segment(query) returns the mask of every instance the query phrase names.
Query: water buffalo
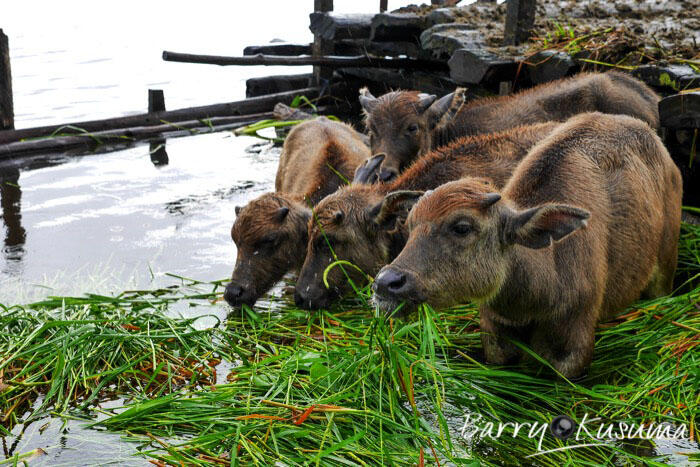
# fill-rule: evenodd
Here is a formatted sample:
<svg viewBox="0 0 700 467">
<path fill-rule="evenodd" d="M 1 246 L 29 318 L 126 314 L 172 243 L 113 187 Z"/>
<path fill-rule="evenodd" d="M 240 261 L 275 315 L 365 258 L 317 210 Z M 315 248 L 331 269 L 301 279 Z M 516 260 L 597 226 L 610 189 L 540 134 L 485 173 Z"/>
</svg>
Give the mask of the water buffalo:
<svg viewBox="0 0 700 467">
<path fill-rule="evenodd" d="M 300 268 L 304 260 L 307 241 L 307 225 L 311 215 L 310 207 L 345 183 L 351 177 L 357 166 L 369 156 L 369 149 L 363 142 L 362 135 L 350 126 L 321 117 L 300 124 L 292 129 L 285 141 L 281 155 L 275 183 L 275 192 L 265 194 L 250 202 L 244 207 L 236 207 L 236 219 L 231 231 L 231 236 L 237 247 L 237 257 L 231 281 L 225 288 L 224 297 L 231 306 L 245 304 L 252 306 L 258 299 L 288 272 Z"/>
<path fill-rule="evenodd" d="M 331 247 L 337 258 L 349 261 L 368 274 L 374 274 L 397 255 L 405 243 L 406 235 L 403 223 L 412 195 L 411 190 L 426 190 L 467 175 L 487 178 L 497 187 L 502 187 L 510 177 L 516 166 L 533 146 L 552 131 L 559 124 L 550 122 L 519 127 L 498 133 L 461 138 L 449 145 L 430 152 L 418 160 L 391 183 L 348 186 L 323 199 L 314 209 L 314 217 L 309 225 L 309 241 L 305 260 L 296 286 L 295 299 L 298 305 L 307 308 L 325 308 L 335 299 L 350 288 L 343 270 L 349 274 L 351 280 L 361 283 L 365 277 L 353 268 L 333 268 L 327 276 L 330 287 L 326 288 L 322 280 L 324 270 L 334 259 Z"/>
<path fill-rule="evenodd" d="M 593 353 L 595 324 L 641 297 L 657 297 L 671 292 L 676 263 L 681 211 L 682 183 L 680 173 L 653 129 L 640 120 L 626 116 L 589 113 L 571 118 L 531 150 L 501 191 L 469 178 L 446 184 L 420 198 L 407 217 L 409 236 L 406 246 L 394 261 L 379 272 L 373 285 L 377 306 L 386 311 L 394 310 L 402 301 L 409 305 L 427 302 L 439 308 L 468 300 L 479 303 L 482 340 L 487 360 L 502 365 L 520 357 L 520 350 L 510 339 L 524 340 L 566 377 L 578 377 L 589 365 Z"/>
<path fill-rule="evenodd" d="M 386 154 L 379 176 L 380 180 L 387 181 L 392 179 L 418 157 L 461 136 L 500 131 L 520 125 L 549 121 L 563 121 L 578 113 L 597 111 L 609 114 L 626 114 L 639 118 L 655 128 L 659 127 L 658 104 L 659 98 L 649 87 L 627 74 L 612 71 L 605 73 L 585 73 L 544 84 L 512 95 L 480 99 L 465 103 L 463 90 L 458 90 L 441 98 L 416 91 L 393 91 L 375 99 L 365 87 L 360 93 L 360 101 L 365 113 L 365 124 L 369 134 L 372 155 Z"/>
</svg>

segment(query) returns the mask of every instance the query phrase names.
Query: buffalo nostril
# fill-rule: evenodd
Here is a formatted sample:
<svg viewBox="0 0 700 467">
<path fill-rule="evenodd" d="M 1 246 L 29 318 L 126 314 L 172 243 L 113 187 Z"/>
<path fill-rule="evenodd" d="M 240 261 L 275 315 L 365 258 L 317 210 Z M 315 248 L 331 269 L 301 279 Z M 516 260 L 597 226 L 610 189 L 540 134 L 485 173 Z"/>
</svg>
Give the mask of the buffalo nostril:
<svg viewBox="0 0 700 467">
<path fill-rule="evenodd" d="M 386 269 L 376 278 L 377 288 L 384 289 L 394 293 L 399 292 L 403 289 L 407 282 L 407 277 L 405 273 L 396 271 L 392 269 Z"/>
<path fill-rule="evenodd" d="M 245 289 L 241 286 L 233 283 L 229 283 L 226 287 L 224 294 L 224 298 L 228 303 L 232 304 L 236 304 L 241 297 L 244 293 Z"/>
</svg>

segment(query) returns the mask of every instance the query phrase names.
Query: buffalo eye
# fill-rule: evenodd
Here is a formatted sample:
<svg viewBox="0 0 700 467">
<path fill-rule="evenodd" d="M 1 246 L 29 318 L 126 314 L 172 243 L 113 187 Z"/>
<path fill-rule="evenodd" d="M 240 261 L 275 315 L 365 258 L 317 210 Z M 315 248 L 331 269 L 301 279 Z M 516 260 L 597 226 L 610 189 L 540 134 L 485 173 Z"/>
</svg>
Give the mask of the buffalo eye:
<svg viewBox="0 0 700 467">
<path fill-rule="evenodd" d="M 469 223 L 461 221 L 456 223 L 451 226 L 451 232 L 458 236 L 465 236 L 473 230 L 472 226 Z"/>
<path fill-rule="evenodd" d="M 413 123 L 414 124 L 410 124 L 407 128 L 407 132 L 410 134 L 415 134 L 418 130 L 419 128 L 417 124 Z"/>
<path fill-rule="evenodd" d="M 259 240 L 257 244 L 258 248 L 269 247 L 274 246 L 278 239 L 279 238 L 275 235 L 267 235 Z"/>
</svg>

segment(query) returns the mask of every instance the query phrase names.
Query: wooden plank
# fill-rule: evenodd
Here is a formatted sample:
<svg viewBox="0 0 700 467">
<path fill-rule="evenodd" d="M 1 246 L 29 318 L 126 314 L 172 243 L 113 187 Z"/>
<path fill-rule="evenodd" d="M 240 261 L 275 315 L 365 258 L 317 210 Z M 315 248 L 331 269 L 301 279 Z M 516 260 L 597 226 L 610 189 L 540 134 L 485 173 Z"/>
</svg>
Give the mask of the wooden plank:
<svg viewBox="0 0 700 467">
<path fill-rule="evenodd" d="M 8 38 L 0 28 L 0 130 L 10 129 L 14 129 L 14 116 L 13 103 L 12 84 L 10 63 L 9 44 Z"/>
<path fill-rule="evenodd" d="M 536 8 L 536 0 L 507 0 L 505 29 L 504 40 L 504 45 L 517 45 L 527 40 L 529 37 L 534 24 Z"/>
<path fill-rule="evenodd" d="M 65 129 L 68 125 L 79 128 L 89 132 L 94 132 L 152 125 L 160 125 L 163 121 L 170 122 L 179 122 L 229 116 L 238 116 L 272 111 L 275 105 L 279 102 L 290 104 L 297 95 L 306 95 L 310 100 L 319 96 L 320 89 L 316 87 L 309 87 L 303 89 L 232 102 L 160 112 L 140 114 L 114 118 L 78 122 L 25 129 L 0 131 L 0 143 L 8 143 L 28 138 L 46 137 L 58 132 L 69 133 L 73 130 Z"/>
</svg>

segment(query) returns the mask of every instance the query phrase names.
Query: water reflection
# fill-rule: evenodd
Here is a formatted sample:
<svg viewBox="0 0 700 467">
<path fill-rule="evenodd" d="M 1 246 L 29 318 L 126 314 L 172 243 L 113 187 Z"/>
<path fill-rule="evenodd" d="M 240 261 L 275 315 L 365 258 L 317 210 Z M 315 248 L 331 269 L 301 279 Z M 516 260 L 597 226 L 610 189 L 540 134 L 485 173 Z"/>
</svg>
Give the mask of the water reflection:
<svg viewBox="0 0 700 467">
<path fill-rule="evenodd" d="M 17 275 L 21 272 L 21 262 L 25 252 L 24 247 L 26 239 L 26 231 L 22 225 L 21 204 L 21 200 L 22 192 L 19 183 L 20 172 L 18 168 L 9 168 L 4 170 L 0 171 L 0 204 L 2 211 L 2 217 L 5 228 L 4 246 L 2 251 L 5 262 L 4 273 L 12 276 Z"/>
</svg>

